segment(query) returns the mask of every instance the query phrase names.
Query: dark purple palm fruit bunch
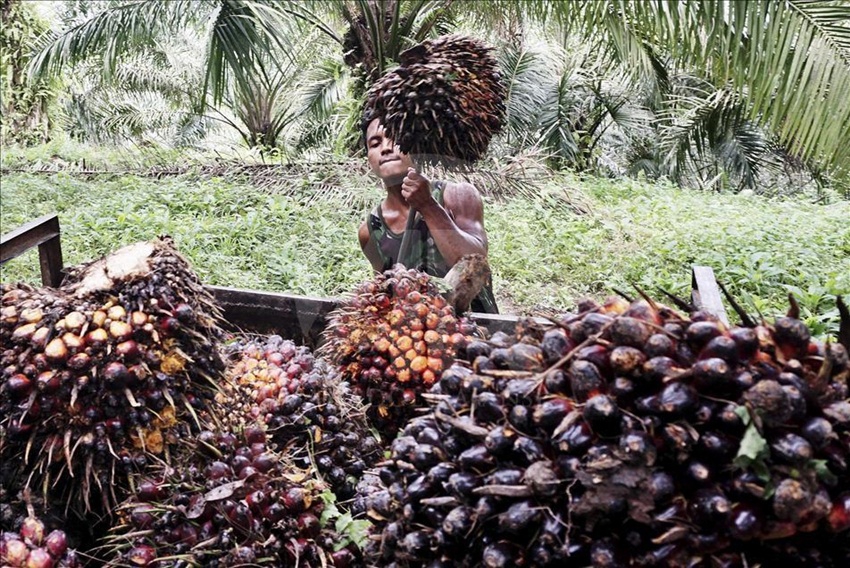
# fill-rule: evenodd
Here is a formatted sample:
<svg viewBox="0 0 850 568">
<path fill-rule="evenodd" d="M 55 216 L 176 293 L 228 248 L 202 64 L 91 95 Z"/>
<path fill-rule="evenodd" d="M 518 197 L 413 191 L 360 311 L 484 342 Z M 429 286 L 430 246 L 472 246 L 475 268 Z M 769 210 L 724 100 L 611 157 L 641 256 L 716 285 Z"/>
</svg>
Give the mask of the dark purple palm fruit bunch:
<svg viewBox="0 0 850 568">
<path fill-rule="evenodd" d="M 457 165 L 476 161 L 484 155 L 491 139 L 501 130 L 505 113 L 505 90 L 492 48 L 476 38 L 456 34 L 425 41 L 402 53 L 399 66 L 389 71 L 369 88 L 363 115 L 371 120 L 378 117 L 391 138 L 396 141 L 402 152 L 414 155 L 419 163 L 430 162 Z"/>
<path fill-rule="evenodd" d="M 225 384 L 217 399 L 227 410 L 226 415 L 238 417 L 246 423 L 257 422 L 266 428 L 271 445 L 288 456 L 298 466 L 304 469 L 314 466 L 338 499 L 345 500 L 353 497 L 355 485 L 364 472 L 383 456 L 383 445 L 370 429 L 364 413 L 362 398 L 353 394 L 349 383 L 340 380 L 339 373 L 331 369 L 326 362 L 315 358 L 308 348 L 274 335 L 262 338 L 244 338 L 227 345 L 224 356 L 228 362 Z"/>
<path fill-rule="evenodd" d="M 316 353 L 339 368 L 343 380 L 351 383 L 353 392 L 369 404 L 366 413 L 372 425 L 390 440 L 422 402 L 421 395 L 438 381 L 444 369 L 451 365 L 458 350 L 462 349 L 475 327 L 466 319 L 458 317 L 427 273 L 397 266 L 360 285 L 330 314 L 322 345 Z"/>
<path fill-rule="evenodd" d="M 353 509 L 371 520 L 376 530 L 367 555 L 383 566 L 596 566 L 734 567 L 780 565 L 839 567 L 850 563 L 850 404 L 847 400 L 850 361 L 843 345 L 815 341 L 802 321 L 789 316 L 753 327 L 729 327 L 703 311 L 684 315 L 650 300 L 581 303 L 579 312 L 555 318 L 553 327 L 521 324 L 514 335 L 494 334 L 488 341 L 472 340 L 465 350 L 466 359 L 446 370 L 428 396 L 431 411 L 409 422 L 392 445 L 390 458 L 359 486 Z"/>
<path fill-rule="evenodd" d="M 358 562 L 358 549 L 334 530 L 334 523 L 324 519 L 326 486 L 286 460 L 286 456 L 270 450 L 266 433 L 259 426 L 247 426 L 242 433 L 203 431 L 192 441 L 187 440 L 179 468 L 165 467 L 137 483 L 135 494 L 119 507 L 120 522 L 103 541 L 105 566 L 172 567 L 202 566 L 213 568 L 244 566 L 288 567 L 351 566 Z"/>
<path fill-rule="evenodd" d="M 76 568 L 84 566 L 84 562 L 73 549 L 69 548 L 67 535 L 62 529 L 49 530 L 41 519 L 34 515 L 31 511 L 16 530 L 0 531 L 0 565 L 7 567 L 40 568 Z"/>
<path fill-rule="evenodd" d="M 88 511 L 101 506 L 106 511 L 121 498 L 128 474 L 145 468 L 152 459 L 166 459 L 177 439 L 201 428 L 196 414 L 212 399 L 223 365 L 218 350 L 217 310 L 195 274 L 168 241 L 158 240 L 129 246 L 93 263 L 73 270 L 62 288 L 35 288 L 24 285 L 3 285 L 0 312 L 0 460 L 15 467 L 3 469 L 3 486 L 14 495 L 25 485 L 52 502 L 64 502 L 76 510 Z"/>
</svg>

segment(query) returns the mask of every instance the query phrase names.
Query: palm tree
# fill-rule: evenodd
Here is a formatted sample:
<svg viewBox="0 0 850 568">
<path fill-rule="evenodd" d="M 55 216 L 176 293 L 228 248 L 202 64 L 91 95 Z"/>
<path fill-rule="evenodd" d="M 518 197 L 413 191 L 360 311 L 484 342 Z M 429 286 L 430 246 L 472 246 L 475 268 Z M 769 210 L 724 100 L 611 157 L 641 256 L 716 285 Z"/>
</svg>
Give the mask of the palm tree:
<svg viewBox="0 0 850 568">
<path fill-rule="evenodd" d="M 741 119 L 772 133 L 796 157 L 817 162 L 838 178 L 850 175 L 850 85 L 850 4 L 828 0 L 649 0 L 637 2 L 602 0 L 591 2 L 550 2 L 546 0 L 534 0 L 528 3 L 528 11 L 536 17 L 558 20 L 570 33 L 586 36 L 608 49 L 621 61 L 628 64 L 637 79 L 652 80 L 658 67 L 652 56 L 653 48 L 668 53 L 679 67 L 711 79 L 713 87 L 740 105 Z"/>
<path fill-rule="evenodd" d="M 57 74 L 69 65 L 96 59 L 100 64 L 100 75 L 105 82 L 115 81 L 123 68 L 121 62 L 130 54 L 145 50 L 155 50 L 158 42 L 177 34 L 186 27 L 193 27 L 205 33 L 206 42 L 200 87 L 192 93 L 196 113 L 201 114 L 228 99 L 246 103 L 245 93 L 252 93 L 259 85 L 267 95 L 275 91 L 275 82 L 279 77 L 277 61 L 280 57 L 285 60 L 298 51 L 289 41 L 293 19 L 281 10 L 281 4 L 272 0 L 171 0 L 167 2 L 150 2 L 146 0 L 126 0 L 109 6 L 101 12 L 74 25 L 49 41 L 33 58 L 30 64 L 30 74 L 37 78 Z M 242 116 L 249 119 L 244 123 L 248 130 L 259 126 L 259 131 L 247 133 L 247 139 L 259 141 L 269 139 L 269 122 L 262 119 L 252 120 L 247 110 Z M 255 109 L 260 116 L 266 111 Z"/>
</svg>

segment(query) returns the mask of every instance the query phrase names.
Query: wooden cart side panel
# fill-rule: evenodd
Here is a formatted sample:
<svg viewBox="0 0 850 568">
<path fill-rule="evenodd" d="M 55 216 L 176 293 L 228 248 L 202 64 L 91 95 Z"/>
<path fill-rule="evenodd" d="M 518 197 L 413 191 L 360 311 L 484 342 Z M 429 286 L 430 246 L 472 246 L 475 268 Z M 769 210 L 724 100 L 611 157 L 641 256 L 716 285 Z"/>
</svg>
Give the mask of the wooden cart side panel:
<svg viewBox="0 0 850 568">
<path fill-rule="evenodd" d="M 60 239 L 60 229 L 58 215 L 54 213 L 43 216 L 17 228 L 5 234 L 0 237 L 0 265 L 15 258 L 37 246 L 39 250 L 39 258 L 42 281 L 44 286 L 58 287 L 61 283 L 63 276 L 62 272 L 63 264 Z"/>
<path fill-rule="evenodd" d="M 277 334 L 309 346 L 314 347 L 320 342 L 321 335 L 327 325 L 329 315 L 339 304 L 337 299 L 312 297 L 215 286 L 207 286 L 221 308 L 226 322 L 231 329 L 247 331 L 266 335 Z M 467 314 L 476 324 L 485 328 L 490 335 L 500 330 L 512 334 L 520 317 L 509 315 L 502 315 L 478 313 Z M 546 323 L 546 320 L 535 318 L 541 323 Z"/>
<path fill-rule="evenodd" d="M 223 318 L 230 329 L 266 335 L 277 334 L 283 337 L 312 347 L 318 344 L 322 332 L 327 324 L 327 316 L 337 305 L 336 300 L 215 286 L 207 286 L 216 299 L 223 312 Z"/>
</svg>

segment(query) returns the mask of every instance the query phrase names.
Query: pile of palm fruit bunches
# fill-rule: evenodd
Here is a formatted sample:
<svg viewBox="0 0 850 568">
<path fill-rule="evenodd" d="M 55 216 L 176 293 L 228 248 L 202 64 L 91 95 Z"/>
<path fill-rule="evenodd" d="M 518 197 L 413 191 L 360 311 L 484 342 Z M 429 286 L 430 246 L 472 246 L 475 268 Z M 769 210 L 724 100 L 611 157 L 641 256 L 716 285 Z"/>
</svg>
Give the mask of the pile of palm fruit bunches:
<svg viewBox="0 0 850 568">
<path fill-rule="evenodd" d="M 400 55 L 401 64 L 376 81 L 368 92 L 364 115 L 380 119 L 390 137 L 398 143 L 402 152 L 415 155 L 419 162 L 471 163 L 482 157 L 492 137 L 500 131 L 505 113 L 505 91 L 492 48 L 476 38 L 455 34 L 424 41 Z"/>
<path fill-rule="evenodd" d="M 449 305 L 430 276 L 398 266 L 360 285 L 332 311 L 322 347 L 315 353 L 283 337 L 225 333 L 215 302 L 169 239 L 128 246 L 96 262 L 72 269 L 60 289 L 3 284 L 0 312 L 0 565 L 32 568 L 90 566 L 623 566 L 844 566 L 850 562 L 850 415 L 848 351 L 839 343 L 814 340 L 804 323 L 790 316 L 748 327 L 727 326 L 704 312 L 671 309 L 646 299 L 580 303 L 576 313 L 519 323 L 512 333 L 485 334 Z"/>
<path fill-rule="evenodd" d="M 789 316 L 753 327 L 728 327 L 706 312 L 683 314 L 644 299 L 633 302 L 611 300 L 602 305 L 584 302 L 582 312 L 557 318 L 555 327 L 522 326 L 512 335 L 495 334 L 487 341 L 471 341 L 465 348 L 464 359 L 445 371 L 428 395 L 431 411 L 410 421 L 392 444 L 391 457 L 361 483 L 355 509 L 372 517 L 376 531 L 368 554 L 379 556 L 382 566 L 662 566 L 689 567 L 802 566 L 837 567 L 850 565 L 850 403 L 847 398 L 850 363 L 845 346 L 813 340 L 805 324 Z"/>
</svg>

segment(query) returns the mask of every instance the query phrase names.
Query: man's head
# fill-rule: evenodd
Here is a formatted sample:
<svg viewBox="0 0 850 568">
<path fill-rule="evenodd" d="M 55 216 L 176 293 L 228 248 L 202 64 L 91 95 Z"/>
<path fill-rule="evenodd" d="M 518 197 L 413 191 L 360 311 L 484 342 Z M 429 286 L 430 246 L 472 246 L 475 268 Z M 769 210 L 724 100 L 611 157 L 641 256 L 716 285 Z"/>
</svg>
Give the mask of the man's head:
<svg viewBox="0 0 850 568">
<path fill-rule="evenodd" d="M 392 139 L 388 137 L 381 122 L 376 118 L 366 124 L 365 133 L 365 140 L 368 162 L 372 171 L 388 185 L 392 185 L 401 182 L 410 167 L 415 167 L 409 155 L 403 154 Z"/>
</svg>

